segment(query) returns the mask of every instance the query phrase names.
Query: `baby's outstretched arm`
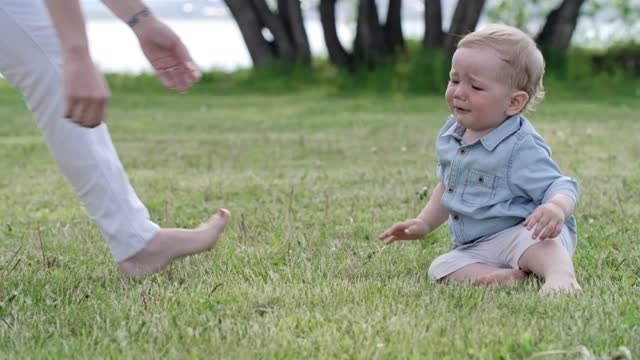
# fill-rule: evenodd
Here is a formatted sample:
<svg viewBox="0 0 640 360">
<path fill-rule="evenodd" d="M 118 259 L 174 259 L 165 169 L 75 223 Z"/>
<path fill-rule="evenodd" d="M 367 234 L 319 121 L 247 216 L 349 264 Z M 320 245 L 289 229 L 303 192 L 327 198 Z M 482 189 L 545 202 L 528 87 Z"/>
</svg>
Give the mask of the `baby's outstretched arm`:
<svg viewBox="0 0 640 360">
<path fill-rule="evenodd" d="M 395 224 L 379 235 L 379 239 L 386 244 L 399 240 L 413 240 L 420 239 L 435 229 L 447 220 L 448 216 L 448 212 L 441 204 L 441 199 L 444 192 L 444 186 L 439 182 L 432 193 L 431 197 L 427 204 L 416 218 L 401 222 Z"/>
<path fill-rule="evenodd" d="M 527 218 L 523 224 L 529 230 L 533 229 L 532 238 L 541 240 L 552 239 L 558 236 L 561 232 L 565 221 L 572 214 L 575 209 L 575 201 L 570 197 L 560 193 L 554 195 L 545 203 L 537 207 Z"/>
</svg>

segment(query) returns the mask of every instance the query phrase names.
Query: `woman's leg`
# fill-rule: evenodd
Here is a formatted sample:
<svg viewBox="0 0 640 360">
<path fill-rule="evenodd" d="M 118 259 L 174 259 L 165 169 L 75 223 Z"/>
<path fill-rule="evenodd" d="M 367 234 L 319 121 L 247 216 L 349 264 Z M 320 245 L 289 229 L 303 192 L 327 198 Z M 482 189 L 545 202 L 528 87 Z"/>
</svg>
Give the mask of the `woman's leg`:
<svg viewBox="0 0 640 360">
<path fill-rule="evenodd" d="M 101 229 L 116 261 L 121 263 L 120 269 L 126 275 L 138 275 L 158 270 L 175 258 L 210 248 L 215 242 L 229 219 L 229 213 L 223 210 L 199 230 L 161 229 L 149 219 L 149 213 L 132 188 L 111 141 L 107 126 L 103 125 L 93 129 L 79 127 L 63 117 L 65 102 L 63 90 L 62 55 L 57 36 L 51 23 L 46 9 L 41 0 L 0 0 L 0 71 L 9 82 L 21 92 L 28 107 L 33 113 L 52 155 L 82 201 L 91 217 Z M 154 245 L 152 251 L 142 252 L 150 246 Z"/>
</svg>

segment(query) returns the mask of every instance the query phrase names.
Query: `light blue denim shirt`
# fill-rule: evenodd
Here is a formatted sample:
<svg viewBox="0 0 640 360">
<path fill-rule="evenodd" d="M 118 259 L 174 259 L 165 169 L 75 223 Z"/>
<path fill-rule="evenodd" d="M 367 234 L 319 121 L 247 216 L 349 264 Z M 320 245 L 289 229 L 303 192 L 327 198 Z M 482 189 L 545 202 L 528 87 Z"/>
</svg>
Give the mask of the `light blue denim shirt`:
<svg viewBox="0 0 640 360">
<path fill-rule="evenodd" d="M 440 132 L 436 142 L 438 161 L 438 178 L 446 189 L 440 203 L 449 211 L 449 230 L 455 246 L 468 245 L 486 236 L 491 235 L 518 224 L 531 214 L 536 207 L 545 202 L 554 195 L 560 193 L 567 195 L 577 203 L 579 190 L 575 179 L 563 176 L 551 157 L 551 150 L 525 117 L 519 114 L 511 117 L 491 132 L 471 144 L 463 144 L 462 137 L 466 129 L 457 123 L 456 118 L 451 115 Z M 575 219 L 572 215 L 566 221 L 567 226 L 575 233 L 577 229 Z"/>
</svg>

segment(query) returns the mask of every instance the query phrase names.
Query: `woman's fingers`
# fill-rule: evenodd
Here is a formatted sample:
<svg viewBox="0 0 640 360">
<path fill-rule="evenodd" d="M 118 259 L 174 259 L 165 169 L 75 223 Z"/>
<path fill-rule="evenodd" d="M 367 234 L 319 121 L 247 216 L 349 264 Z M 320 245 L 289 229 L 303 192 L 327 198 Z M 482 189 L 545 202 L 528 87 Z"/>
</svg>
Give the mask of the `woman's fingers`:
<svg viewBox="0 0 640 360">
<path fill-rule="evenodd" d="M 80 98 L 76 97 L 74 98 L 70 98 L 64 115 L 75 123 L 81 126 L 91 128 L 96 127 L 101 124 L 105 118 L 106 112 L 107 99 L 103 97 L 90 97 Z"/>
<path fill-rule="evenodd" d="M 201 73 L 196 66 L 191 60 L 185 62 L 177 58 L 170 58 L 167 57 L 157 60 L 153 65 L 162 84 L 167 87 L 182 92 L 186 91 L 187 89 L 201 78 Z"/>
<path fill-rule="evenodd" d="M 106 121 L 106 113 L 108 100 L 104 99 L 98 99 L 93 102 L 94 107 L 92 105 L 88 111 L 87 109 L 85 121 L 92 127 L 98 127 L 101 123 Z"/>
</svg>

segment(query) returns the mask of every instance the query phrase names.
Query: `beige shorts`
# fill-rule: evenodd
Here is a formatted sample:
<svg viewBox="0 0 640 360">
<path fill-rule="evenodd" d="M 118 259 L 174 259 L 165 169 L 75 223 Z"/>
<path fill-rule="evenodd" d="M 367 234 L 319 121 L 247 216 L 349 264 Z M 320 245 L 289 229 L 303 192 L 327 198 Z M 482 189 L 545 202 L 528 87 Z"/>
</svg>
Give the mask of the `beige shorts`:
<svg viewBox="0 0 640 360">
<path fill-rule="evenodd" d="M 494 234 L 487 236 L 472 245 L 457 248 L 436 258 L 429 267 L 429 275 L 431 279 L 438 280 L 465 266 L 475 263 L 481 263 L 500 268 L 506 268 L 519 269 L 518 262 L 523 253 L 531 246 L 541 241 L 531 239 L 531 231 L 527 230 L 522 223 Z M 556 241 L 564 247 L 572 257 L 576 246 L 577 236 L 565 225 L 560 235 L 553 239 L 544 241 Z"/>
</svg>

